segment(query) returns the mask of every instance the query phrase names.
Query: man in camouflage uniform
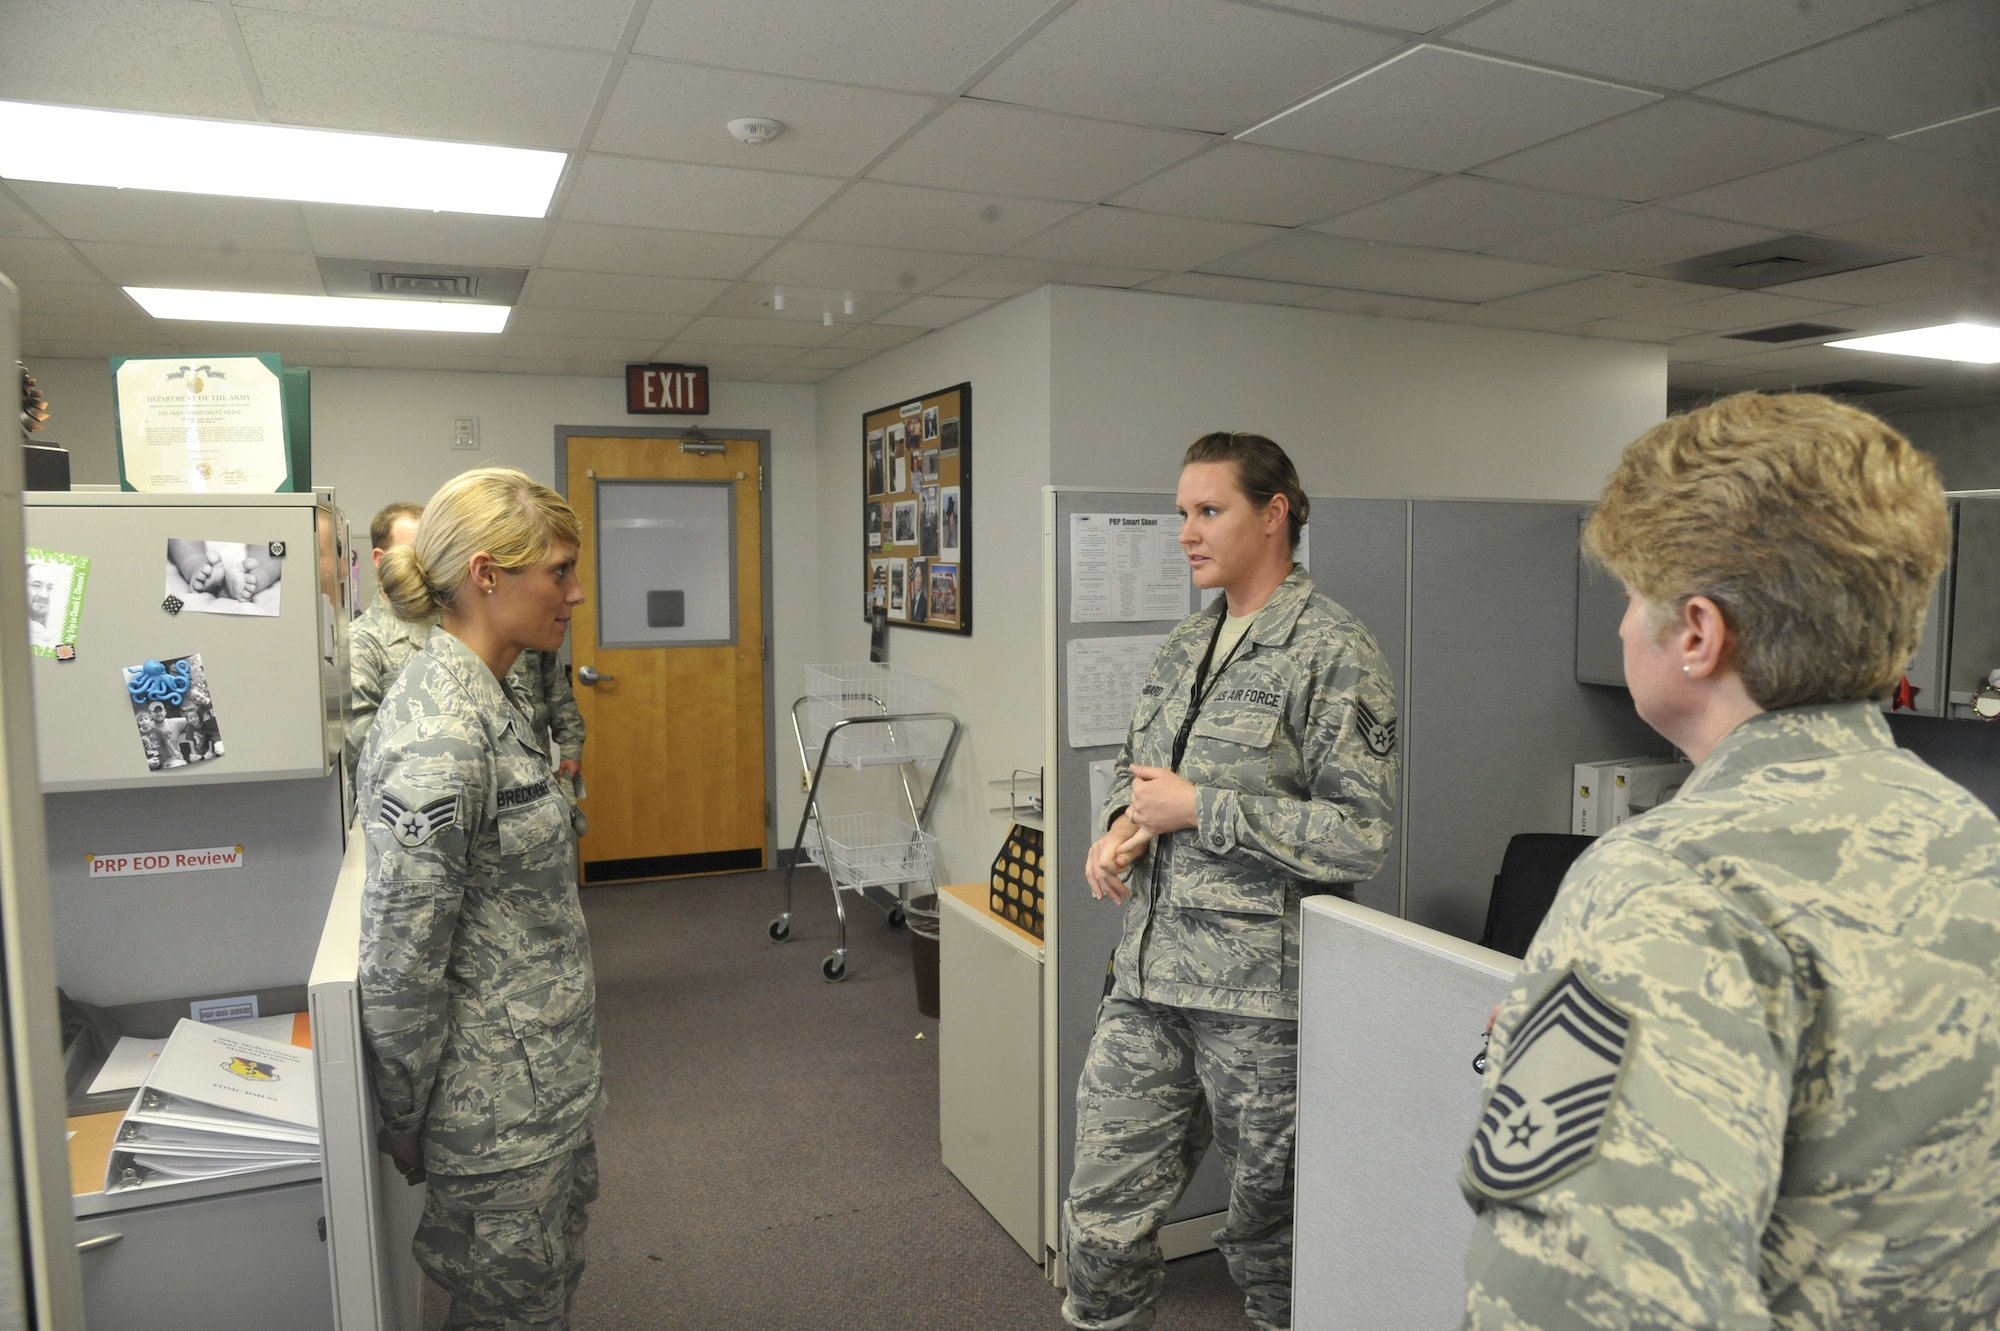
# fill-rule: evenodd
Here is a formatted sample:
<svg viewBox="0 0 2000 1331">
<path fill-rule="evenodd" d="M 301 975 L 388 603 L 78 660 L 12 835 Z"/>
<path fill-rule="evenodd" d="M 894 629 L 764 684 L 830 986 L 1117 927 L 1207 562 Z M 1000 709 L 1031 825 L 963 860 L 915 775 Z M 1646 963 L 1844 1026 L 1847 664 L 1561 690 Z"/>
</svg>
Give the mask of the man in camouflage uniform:
<svg viewBox="0 0 2000 1331">
<path fill-rule="evenodd" d="M 367 610 L 350 626 L 350 705 L 344 743 L 350 770 L 358 774 L 358 759 L 383 698 L 427 638 L 433 623 L 410 624 L 398 618 L 379 591 Z M 558 752 L 558 784 L 568 804 L 573 830 L 581 837 L 589 826 L 574 794 L 587 732 L 567 674 L 556 652 L 523 650 L 507 677 L 507 687 L 528 712 L 537 734 L 553 733 Z M 421 506 L 401 502 L 387 506 L 377 514 L 371 526 L 377 565 L 385 549 L 413 542 Z"/>
<path fill-rule="evenodd" d="M 1480 1217 L 1470 1249 L 1466 1327 L 1484 1331 L 1773 1327 L 1781 1331 L 1989 1331 L 2000 1323 L 2000 822 L 1979 800 L 1896 745 L 1878 706 L 1914 652 L 1930 588 L 1949 548 L 1949 520 L 1932 464 L 1874 417 L 1818 396 L 1742 394 L 1670 419 L 1629 447 L 1586 531 L 1587 544 L 1628 587 L 1624 668 L 1639 714 L 1698 763 L 1675 799 L 1603 835 L 1572 867 L 1494 1024 L 1485 1105 L 1462 1165 L 1461 1187 Z"/>
<path fill-rule="evenodd" d="M 1077 1328 L 1150 1326 L 1165 1276 L 1156 1236 L 1213 1138 L 1230 1180 L 1229 1220 L 1215 1236 L 1258 1328 L 1290 1327 L 1299 899 L 1318 890 L 1343 893 L 1379 870 L 1389 842 L 1397 779 L 1393 688 L 1380 651 L 1368 630 L 1294 568 L 1259 610 L 1236 650 L 1224 659 L 1190 732 L 1178 772 L 1195 786 L 1197 826 L 1155 839 L 1130 872 L 1131 895 L 1078 1094 L 1077 1157 L 1064 1214 L 1069 1292 L 1062 1313 Z M 1225 601 L 1178 625 L 1159 650 L 1142 691 L 1105 805 L 1104 826 L 1112 826 L 1132 799 L 1133 767 L 1170 768 L 1198 671 L 1222 624 Z"/>
<path fill-rule="evenodd" d="M 366 744 L 358 802 L 368 840 L 360 974 L 363 1034 L 385 1132 L 401 1166 L 431 1185 L 414 1247 L 421 1267 L 454 1298 L 448 1328 L 485 1331 L 564 1326 L 581 1272 L 585 1208 L 598 1192 L 592 1127 L 603 1103 L 591 953 L 576 887 L 575 850 L 546 738 L 476 654 L 442 628 L 433 629 L 401 688 L 390 695 Z"/>
</svg>

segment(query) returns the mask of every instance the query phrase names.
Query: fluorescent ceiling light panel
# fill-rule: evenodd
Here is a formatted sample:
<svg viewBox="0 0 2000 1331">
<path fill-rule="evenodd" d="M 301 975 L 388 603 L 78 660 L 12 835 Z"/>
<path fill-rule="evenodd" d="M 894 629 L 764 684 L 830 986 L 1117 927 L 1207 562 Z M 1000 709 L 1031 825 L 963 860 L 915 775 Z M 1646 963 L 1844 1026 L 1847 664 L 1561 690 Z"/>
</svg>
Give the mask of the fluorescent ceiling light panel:
<svg viewBox="0 0 2000 1331">
<path fill-rule="evenodd" d="M 1829 342 L 1830 347 L 1984 364 L 2000 363 L 2000 328 L 1970 323 L 1955 323 L 1894 333 Z"/>
<path fill-rule="evenodd" d="M 125 291 L 155 318 L 194 321 L 496 334 L 504 331 L 512 307 L 453 302 L 288 295 L 282 294 L 126 287 Z"/>
<path fill-rule="evenodd" d="M 558 152 L 225 121 L 216 121 L 0 101 L 0 178 L 202 194 L 540 218 L 545 217 L 567 157 Z"/>
</svg>

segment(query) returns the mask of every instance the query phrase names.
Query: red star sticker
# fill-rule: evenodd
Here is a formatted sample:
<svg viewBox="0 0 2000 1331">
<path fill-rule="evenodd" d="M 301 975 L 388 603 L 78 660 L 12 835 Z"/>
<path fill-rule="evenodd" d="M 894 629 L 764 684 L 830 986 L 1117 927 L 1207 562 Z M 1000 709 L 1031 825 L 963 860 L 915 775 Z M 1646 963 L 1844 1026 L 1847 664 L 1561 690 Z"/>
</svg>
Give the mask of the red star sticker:
<svg viewBox="0 0 2000 1331">
<path fill-rule="evenodd" d="M 1905 675 L 1900 681 L 1894 693 L 1892 710 L 1907 709 L 1914 711 L 1916 695 L 1922 691 L 1918 686 L 1913 686 Z"/>
</svg>

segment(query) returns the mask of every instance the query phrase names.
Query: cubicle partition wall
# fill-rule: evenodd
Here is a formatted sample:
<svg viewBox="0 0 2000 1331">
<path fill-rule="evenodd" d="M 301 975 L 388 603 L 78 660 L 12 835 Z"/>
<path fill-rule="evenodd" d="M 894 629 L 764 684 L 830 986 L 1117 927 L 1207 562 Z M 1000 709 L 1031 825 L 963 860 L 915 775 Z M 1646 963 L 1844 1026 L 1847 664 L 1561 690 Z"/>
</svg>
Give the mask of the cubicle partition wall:
<svg viewBox="0 0 2000 1331">
<path fill-rule="evenodd" d="M 1569 831 L 1571 768 L 1577 761 L 1671 752 L 1671 747 L 1638 717 L 1626 690 L 1576 682 L 1578 526 L 1586 505 L 1551 502 L 1421 500 L 1411 503 L 1408 688 L 1401 696 L 1407 792 L 1402 821 L 1409 848 L 1405 874 L 1405 919 L 1463 938 L 1480 937 L 1490 886 L 1510 837 L 1517 833 Z"/>
<path fill-rule="evenodd" d="M 1357 890 L 1360 905 L 1465 939 L 1480 935 L 1491 882 L 1514 833 L 1568 831 L 1570 769 L 1576 761 L 1669 751 L 1665 743 L 1638 719 L 1625 690 L 1577 683 L 1577 529 L 1585 506 L 1576 503 L 1313 498 L 1309 566 L 1319 587 L 1362 619 L 1380 644 L 1396 682 L 1404 764 L 1398 835 L 1381 874 Z M 1073 623 L 1073 518 L 1081 514 L 1155 515 L 1177 528 L 1171 493 L 1051 488 L 1045 501 L 1045 669 L 1049 891 L 1044 1011 L 1044 1237 L 1053 1251 L 1075 1143 L 1074 1095 L 1120 923 L 1119 908 L 1092 899 L 1083 883 L 1081 861 L 1098 828 L 1088 766 L 1116 755 L 1116 743 L 1073 749 L 1070 657 L 1075 641 L 1164 636 L 1175 619 Z M 1172 1254 L 1208 1246 L 1201 1218 L 1222 1209 L 1226 1199 L 1218 1170 L 1207 1161 L 1174 1216 L 1163 1243 Z"/>
<path fill-rule="evenodd" d="M 1301 1035 L 1293 1326 L 1299 1331 L 1426 1331 L 1458 1325 L 1463 1306 L 1465 1256 L 1474 1219 L 1456 1185 L 1458 1163 L 1479 1110 L 1483 1080 L 1473 1066 L 1485 1014 L 1510 988 L 1519 965 L 1512 957 L 1330 897 L 1315 897 L 1302 907 Z"/>
</svg>

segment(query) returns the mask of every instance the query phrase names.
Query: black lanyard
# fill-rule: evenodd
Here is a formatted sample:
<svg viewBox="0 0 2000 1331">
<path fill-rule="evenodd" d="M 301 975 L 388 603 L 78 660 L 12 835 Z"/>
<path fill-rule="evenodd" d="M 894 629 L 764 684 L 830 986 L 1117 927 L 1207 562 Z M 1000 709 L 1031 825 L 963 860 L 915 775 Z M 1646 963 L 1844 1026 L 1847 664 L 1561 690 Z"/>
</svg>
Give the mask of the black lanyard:
<svg viewBox="0 0 2000 1331">
<path fill-rule="evenodd" d="M 1249 625 L 1236 640 L 1220 665 L 1216 666 L 1213 679 L 1208 675 L 1216 646 L 1227 618 L 1226 602 L 1223 615 L 1219 618 L 1199 667 L 1190 695 L 1188 711 L 1174 740 L 1170 769 L 1178 773 L 1195 724 L 1202 708 L 1228 665 L 1249 636 Z"/>
</svg>

